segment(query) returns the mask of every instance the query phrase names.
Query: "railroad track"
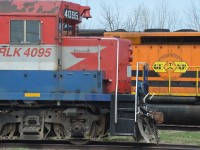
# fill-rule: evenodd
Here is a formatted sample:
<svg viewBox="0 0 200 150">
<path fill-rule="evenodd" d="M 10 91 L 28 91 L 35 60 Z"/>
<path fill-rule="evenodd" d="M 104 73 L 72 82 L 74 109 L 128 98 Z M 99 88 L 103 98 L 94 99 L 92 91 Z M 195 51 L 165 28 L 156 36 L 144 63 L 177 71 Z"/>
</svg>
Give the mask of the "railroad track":
<svg viewBox="0 0 200 150">
<path fill-rule="evenodd" d="M 188 145 L 180 145 L 162 144 L 158 145 L 154 144 L 140 143 L 135 143 L 115 142 L 93 142 L 88 145 L 72 145 L 66 142 L 58 142 L 46 141 L 41 143 L 41 140 L 40 142 L 38 141 L 14 141 L 10 142 L 4 141 L 2 142 L 0 142 L 0 149 L 7 150 L 23 149 L 40 150 L 53 150 L 57 149 L 62 150 L 120 150 L 124 149 L 129 150 L 142 150 L 140 149 L 147 150 L 193 150 L 199 150 L 200 148 L 200 146 Z"/>
</svg>

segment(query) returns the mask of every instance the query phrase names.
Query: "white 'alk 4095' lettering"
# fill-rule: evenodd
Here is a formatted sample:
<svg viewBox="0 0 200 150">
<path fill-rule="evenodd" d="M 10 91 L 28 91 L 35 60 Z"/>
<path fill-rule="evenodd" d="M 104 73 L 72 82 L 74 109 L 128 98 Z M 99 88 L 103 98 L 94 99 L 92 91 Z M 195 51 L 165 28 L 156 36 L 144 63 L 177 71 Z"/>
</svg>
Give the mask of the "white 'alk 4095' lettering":
<svg viewBox="0 0 200 150">
<path fill-rule="evenodd" d="M 25 48 L 27 49 L 21 48 L 0 48 L 0 56 L 7 57 L 47 57 L 51 56 L 52 50 L 52 48 Z"/>
</svg>

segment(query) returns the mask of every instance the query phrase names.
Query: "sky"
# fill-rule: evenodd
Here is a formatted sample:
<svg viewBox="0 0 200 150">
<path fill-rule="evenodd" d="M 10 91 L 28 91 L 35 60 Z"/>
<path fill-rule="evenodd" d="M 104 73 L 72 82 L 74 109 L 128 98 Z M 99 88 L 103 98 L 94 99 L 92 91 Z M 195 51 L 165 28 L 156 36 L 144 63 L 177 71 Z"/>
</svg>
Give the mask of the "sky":
<svg viewBox="0 0 200 150">
<path fill-rule="evenodd" d="M 87 25 L 84 26 L 87 28 L 105 28 L 99 22 L 99 17 L 102 15 L 101 10 L 102 12 L 100 5 L 102 4 L 100 3 L 105 3 L 111 6 L 113 5 L 113 6 L 115 5 L 115 1 L 117 1 L 119 7 L 120 7 L 122 15 L 123 16 L 125 17 L 127 13 L 130 13 L 130 11 L 142 4 L 151 9 L 155 9 L 156 7 L 154 6 L 158 6 L 161 0 L 68 0 L 68 1 L 76 3 L 83 5 L 87 5 L 91 7 L 91 12 L 92 18 L 89 20 L 84 20 L 83 23 Z M 169 8 L 173 10 L 174 12 L 178 14 L 182 17 L 185 12 L 191 4 L 192 2 L 192 1 L 196 2 L 200 1 L 200 0 L 169 0 L 165 0 L 169 6 Z M 181 24 L 182 27 L 179 28 L 185 28 L 184 24 Z M 184 22 L 186 21 L 185 19 Z"/>
</svg>

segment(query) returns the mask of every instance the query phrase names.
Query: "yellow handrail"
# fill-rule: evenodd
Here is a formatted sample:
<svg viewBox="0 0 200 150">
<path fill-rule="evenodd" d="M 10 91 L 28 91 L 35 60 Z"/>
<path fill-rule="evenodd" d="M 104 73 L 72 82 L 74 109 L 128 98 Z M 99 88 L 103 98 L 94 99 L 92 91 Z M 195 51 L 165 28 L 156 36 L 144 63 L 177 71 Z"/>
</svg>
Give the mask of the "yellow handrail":
<svg viewBox="0 0 200 150">
<path fill-rule="evenodd" d="M 171 94 L 171 71 L 169 71 L 169 81 L 168 79 L 169 85 L 168 83 L 169 87 L 168 86 L 169 90 L 168 88 L 168 94 Z"/>
<path fill-rule="evenodd" d="M 198 84 L 199 78 L 199 67 L 197 67 L 196 80 L 196 93 L 198 97 L 198 92 L 199 82 Z"/>
</svg>

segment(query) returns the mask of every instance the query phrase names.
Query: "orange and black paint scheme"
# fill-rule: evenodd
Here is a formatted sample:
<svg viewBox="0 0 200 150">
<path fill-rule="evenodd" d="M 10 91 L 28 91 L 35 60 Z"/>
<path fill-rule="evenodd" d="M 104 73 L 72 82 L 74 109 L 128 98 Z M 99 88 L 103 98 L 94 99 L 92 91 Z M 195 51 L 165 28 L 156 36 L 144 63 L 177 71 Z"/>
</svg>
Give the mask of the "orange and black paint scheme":
<svg viewBox="0 0 200 150">
<path fill-rule="evenodd" d="M 191 96 L 196 97 L 200 96 L 200 77 L 199 73 L 200 61 L 199 56 L 200 42 L 200 32 L 105 32 L 104 35 L 107 36 L 114 36 L 122 38 L 130 39 L 132 42 L 132 48 L 133 52 L 132 54 L 134 57 L 132 64 L 132 91 L 135 91 L 135 84 L 134 82 L 135 78 L 136 62 L 142 61 L 149 63 L 149 77 L 148 75 L 149 83 L 149 90 L 150 94 L 165 96 Z"/>
<path fill-rule="evenodd" d="M 174 126 L 181 125 L 190 125 L 200 125 L 199 113 L 200 107 L 200 66 L 200 60 L 199 56 L 200 46 L 200 33 L 192 30 L 179 30 L 176 32 L 163 32 L 156 30 L 153 32 L 105 32 L 103 36 L 110 37 L 117 37 L 124 38 L 128 39 L 132 41 L 132 54 L 133 58 L 132 65 L 132 92 L 134 95 L 135 87 L 136 62 L 147 62 L 149 65 L 148 81 L 150 98 L 146 101 L 153 104 L 157 111 L 163 112 L 164 116 L 164 120 L 163 124 L 167 126 L 176 125 Z M 142 74 L 142 68 L 140 68 L 140 74 Z"/>
</svg>

